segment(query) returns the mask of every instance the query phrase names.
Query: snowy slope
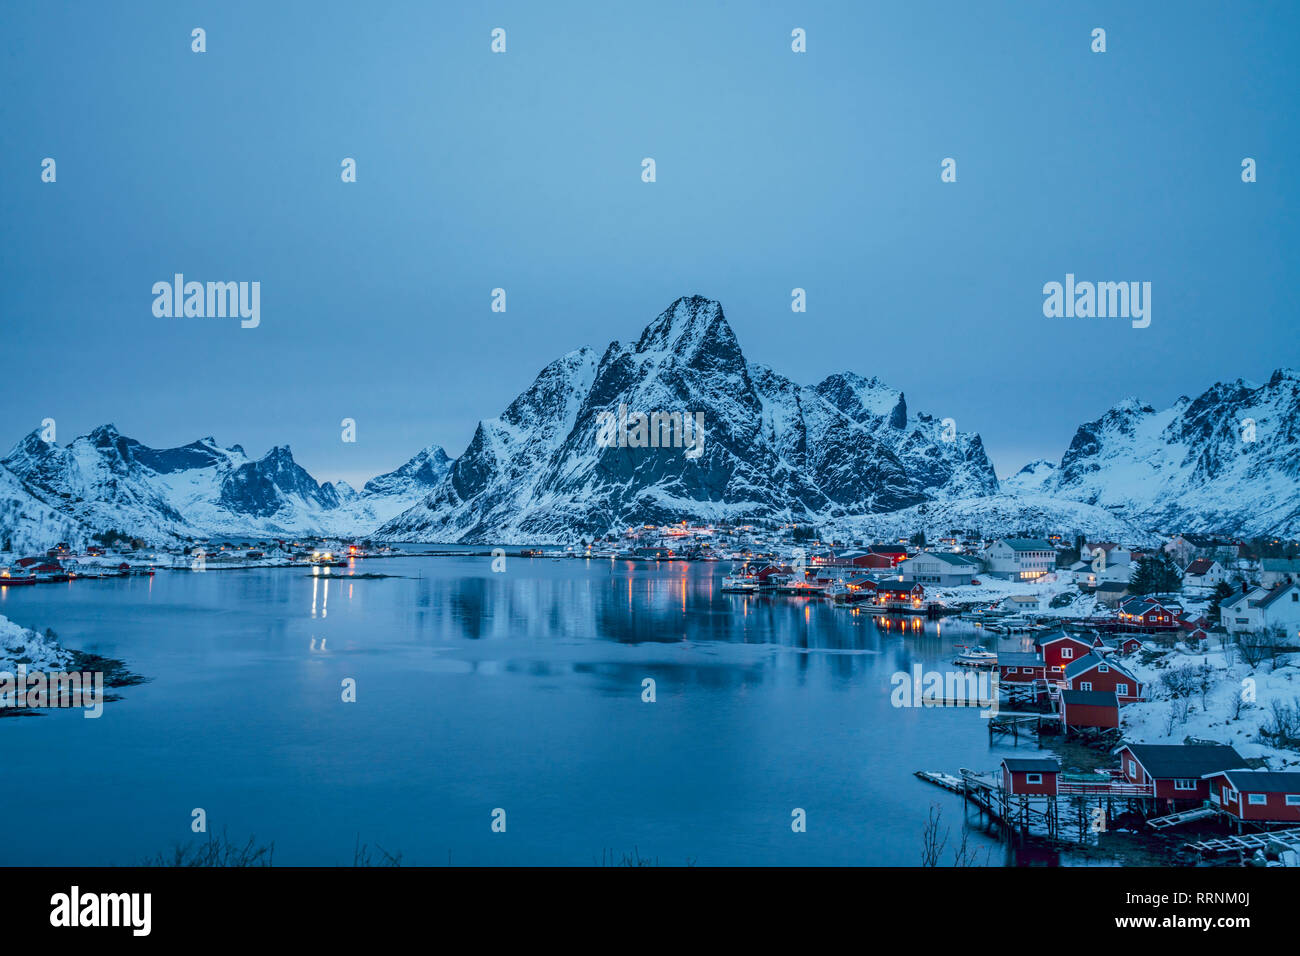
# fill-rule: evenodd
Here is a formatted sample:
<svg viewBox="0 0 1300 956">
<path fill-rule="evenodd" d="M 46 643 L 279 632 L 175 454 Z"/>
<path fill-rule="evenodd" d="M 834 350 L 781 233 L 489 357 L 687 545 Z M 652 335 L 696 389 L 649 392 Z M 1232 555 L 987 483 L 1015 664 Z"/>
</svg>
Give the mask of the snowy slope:
<svg viewBox="0 0 1300 956">
<path fill-rule="evenodd" d="M 1046 459 L 1038 459 L 1027 464 L 1018 472 L 1014 475 L 1001 481 L 1000 486 L 1003 491 L 1011 493 L 1039 493 L 1056 472 L 1056 464 Z"/>
<path fill-rule="evenodd" d="M 1041 485 L 1047 494 L 1095 505 L 1146 527 L 1169 530 L 1300 536 L 1300 372 L 1280 368 L 1263 386 L 1239 381 L 1215 384 L 1194 400 L 1182 397 L 1172 407 L 1159 411 L 1132 398 L 1116 404 L 1100 418 L 1079 428 L 1057 471 Z"/>
<path fill-rule="evenodd" d="M 864 516 L 829 522 L 820 528 L 823 533 L 850 540 L 870 540 L 891 541 L 922 531 L 932 540 L 953 531 L 973 531 L 988 538 L 1026 534 L 1036 537 L 1055 532 L 1070 538 L 1080 533 L 1091 539 L 1123 541 L 1132 545 L 1156 545 L 1161 539 L 1140 525 L 1100 507 L 1032 492 L 1009 492 L 978 498 L 932 501 L 887 514 Z"/>
</svg>

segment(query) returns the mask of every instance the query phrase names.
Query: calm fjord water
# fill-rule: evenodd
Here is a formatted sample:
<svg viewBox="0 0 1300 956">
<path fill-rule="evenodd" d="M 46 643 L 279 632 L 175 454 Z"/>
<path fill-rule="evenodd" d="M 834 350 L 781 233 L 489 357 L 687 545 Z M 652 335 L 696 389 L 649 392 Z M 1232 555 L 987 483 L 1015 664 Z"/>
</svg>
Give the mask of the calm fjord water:
<svg viewBox="0 0 1300 956">
<path fill-rule="evenodd" d="M 67 711 L 0 722 L 5 784 L 0 790 L 2 864 L 130 864 L 191 839 L 191 810 L 205 809 L 210 830 L 275 844 L 276 863 L 350 865 L 356 840 L 402 855 L 405 864 L 587 864 L 634 850 L 663 864 L 918 864 L 928 807 L 938 802 L 957 842 L 962 814 L 960 800 L 912 777 L 916 769 L 992 768 L 1007 749 L 989 747 L 984 723 L 972 708 L 897 709 L 890 705 L 891 675 L 914 666 L 947 670 L 955 644 L 974 633 L 957 621 L 888 627 L 825 602 L 722 594 L 719 581 L 730 565 L 509 558 L 506 573 L 492 573 L 490 557 L 363 560 L 355 571 L 401 576 L 349 581 L 347 569 L 321 579 L 302 569 L 220 571 L 51 585 L 0 592 L 0 613 L 25 626 L 56 629 L 65 645 L 122 659 L 150 683 L 124 689 L 98 721 Z M 791 832 L 792 809 L 807 810 L 807 833 Z M 357 681 L 357 702 L 341 702 L 341 681 Z M 506 833 L 491 832 L 493 809 L 506 810 Z M 645 677 L 657 681 L 657 702 L 641 701 Z M 995 866 L 1005 851 L 980 834 Z"/>
</svg>

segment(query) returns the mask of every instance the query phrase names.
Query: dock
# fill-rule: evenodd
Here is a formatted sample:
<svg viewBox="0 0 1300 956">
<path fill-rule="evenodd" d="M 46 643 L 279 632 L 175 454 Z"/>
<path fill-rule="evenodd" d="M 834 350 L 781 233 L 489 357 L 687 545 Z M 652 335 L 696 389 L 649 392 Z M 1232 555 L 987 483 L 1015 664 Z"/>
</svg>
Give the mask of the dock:
<svg viewBox="0 0 1300 956">
<path fill-rule="evenodd" d="M 1263 832 L 1213 838 L 1186 844 L 1188 848 L 1209 855 L 1228 853 L 1243 853 L 1261 850 L 1278 850 L 1300 852 L 1300 827 L 1267 832 Z"/>
<path fill-rule="evenodd" d="M 1009 735 L 1017 742 L 1021 731 L 1032 732 L 1037 736 L 1041 748 L 1041 731 L 1044 722 L 1060 722 L 1060 713 L 1050 713 L 1001 711 L 987 720 L 990 745 L 996 737 Z"/>
<path fill-rule="evenodd" d="M 1217 816 L 1220 811 L 1213 807 L 1204 807 L 1171 814 L 1147 820 L 1149 826 L 1156 829 L 1163 829 Z"/>
<path fill-rule="evenodd" d="M 1007 839 L 1032 837 L 1062 843 L 1084 844 L 1092 842 L 1107 829 L 1107 821 L 1115 818 L 1116 804 L 1131 808 L 1133 801 L 1152 797 L 1151 788 L 1123 783 L 1100 775 L 1096 781 L 1060 781 L 1057 795 L 1016 795 L 1004 789 L 1000 775 L 993 773 L 979 773 L 962 768 L 958 775 L 937 771 L 914 771 L 917 778 L 962 796 L 966 807 L 973 805 Z"/>
<path fill-rule="evenodd" d="M 962 796 L 967 806 L 973 805 L 1008 837 L 1018 834 L 1058 839 L 1059 829 L 1059 817 L 1055 800 L 1047 800 L 1041 807 L 1026 797 L 1015 798 L 1005 792 L 996 774 L 983 774 L 962 768 L 959 776 L 937 771 L 915 771 L 915 777 Z"/>
</svg>

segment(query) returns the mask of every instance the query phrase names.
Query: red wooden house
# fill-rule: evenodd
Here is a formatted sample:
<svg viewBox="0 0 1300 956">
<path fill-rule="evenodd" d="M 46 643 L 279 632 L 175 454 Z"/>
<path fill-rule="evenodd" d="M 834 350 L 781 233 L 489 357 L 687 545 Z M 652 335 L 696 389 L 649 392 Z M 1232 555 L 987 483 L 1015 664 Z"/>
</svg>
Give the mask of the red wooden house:
<svg viewBox="0 0 1300 956">
<path fill-rule="evenodd" d="M 1132 597 L 1120 603 L 1117 610 L 1117 619 L 1121 625 L 1132 627 L 1156 630 L 1165 630 L 1177 628 L 1183 611 L 1182 607 L 1176 604 L 1167 604 L 1151 597 Z"/>
<path fill-rule="evenodd" d="M 906 584 L 898 582 L 878 582 L 875 594 L 875 603 L 895 607 L 919 607 L 924 599 L 924 587 L 920 584 Z"/>
<path fill-rule="evenodd" d="M 774 584 L 774 582 L 770 580 L 773 575 L 788 575 L 793 573 L 793 569 L 788 566 L 770 565 L 770 563 L 755 573 L 760 585 Z"/>
<path fill-rule="evenodd" d="M 1120 654 L 1127 655 L 1131 654 L 1141 649 L 1144 643 L 1140 637 L 1133 635 L 1128 635 L 1115 646 Z"/>
<path fill-rule="evenodd" d="M 1207 774 L 1205 780 L 1209 787 L 1209 800 L 1237 820 L 1264 823 L 1300 824 L 1300 772 L 1294 771 L 1279 772 L 1259 770 L 1231 769 Z"/>
<path fill-rule="evenodd" d="M 1224 745 L 1183 745 L 1125 744 L 1115 750 L 1120 760 L 1120 771 L 1129 783 L 1153 787 L 1153 796 L 1171 801 L 1189 801 L 1202 802 L 1209 798 L 1210 788 L 1204 777 L 1218 771 L 1242 767 L 1246 763 L 1233 747 Z"/>
<path fill-rule="evenodd" d="M 1009 795 L 1056 796 L 1058 792 L 1058 781 L 1060 766 L 1057 760 L 1045 758 L 1004 758 L 1001 763 L 1002 787 Z"/>
<path fill-rule="evenodd" d="M 881 567 L 879 563 L 882 559 L 888 563 L 885 567 L 892 568 L 908 557 L 906 546 L 874 545 L 869 548 L 868 554 L 861 557 L 865 559 L 870 559 L 870 563 L 863 563 L 858 566 L 873 567 Z"/>
<path fill-rule="evenodd" d="M 1074 660 L 1088 655 L 1096 644 L 1093 638 L 1063 632 L 1036 639 L 1036 643 L 1049 670 L 1063 670 L 1066 665 Z"/>
<path fill-rule="evenodd" d="M 1072 690 L 1114 692 L 1121 706 L 1145 699 L 1145 689 L 1137 677 L 1113 659 L 1091 652 L 1086 656 L 1068 663 L 1064 670 L 1066 687 Z"/>
<path fill-rule="evenodd" d="M 1064 731 L 1087 729 L 1115 729 L 1119 727 L 1119 703 L 1114 691 L 1085 691 L 1068 689 L 1061 692 L 1061 712 Z"/>
<path fill-rule="evenodd" d="M 998 652 L 999 680 L 1003 682 L 1022 683 L 1030 683 L 1046 678 L 1046 666 L 1043 658 L 1037 654 L 1017 652 Z"/>
</svg>

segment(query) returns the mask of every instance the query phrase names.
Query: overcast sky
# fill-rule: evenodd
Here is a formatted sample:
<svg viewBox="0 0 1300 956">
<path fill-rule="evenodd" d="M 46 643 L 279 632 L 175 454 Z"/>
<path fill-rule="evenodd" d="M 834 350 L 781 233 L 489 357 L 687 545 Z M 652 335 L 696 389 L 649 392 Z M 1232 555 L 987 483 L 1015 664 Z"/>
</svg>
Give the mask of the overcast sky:
<svg viewBox="0 0 1300 956">
<path fill-rule="evenodd" d="M 1060 458 L 1077 426 L 1129 394 L 1161 406 L 1222 379 L 1265 379 L 1274 367 L 1300 364 L 1296 332 L 1297 188 L 1300 4 L 1207 3 L 1003 3 L 548 3 L 5 3 L 0 104 L 0 358 L 5 406 L 0 443 L 6 447 L 50 416 L 63 443 L 105 421 L 155 447 L 211 436 L 257 455 L 284 442 L 317 478 L 362 482 L 434 442 L 459 455 L 479 419 L 497 415 L 545 364 L 569 349 L 631 339 L 679 294 L 719 298 L 748 358 L 809 384 L 842 369 L 878 376 L 906 392 L 910 406 L 980 432 L 1002 477 L 1036 457 Z M 1042 286 L 1069 273 L 1083 280 L 1152 282 L 1151 327 L 1135 330 L 1126 320 L 1044 318 Z M 152 286 L 178 272 L 198 281 L 261 281 L 261 321 L 154 317 Z M 807 289 L 807 314 L 790 313 L 792 288 Z M 507 289 L 508 312 L 490 312 L 492 288 Z M 1242 158 L 1258 161 L 1258 183 L 1241 182 Z M 340 182 L 342 158 L 356 158 L 357 183 Z M 506 29 L 507 53 L 490 52 L 492 28 Z M 357 443 L 340 441 L 342 418 L 357 420 Z M 191 52 L 192 28 L 206 29 L 207 53 Z M 642 158 L 656 159 L 657 183 L 641 182 Z M 957 182 L 939 181 L 943 158 L 956 159 Z M 807 53 L 791 52 L 793 28 L 807 30 Z M 1106 29 L 1106 53 L 1091 52 L 1093 27 Z M 43 158 L 56 159 L 57 182 L 41 182 Z"/>
</svg>

